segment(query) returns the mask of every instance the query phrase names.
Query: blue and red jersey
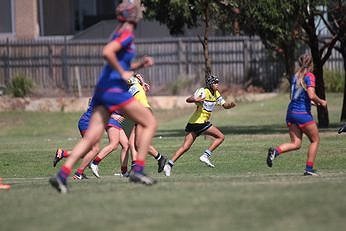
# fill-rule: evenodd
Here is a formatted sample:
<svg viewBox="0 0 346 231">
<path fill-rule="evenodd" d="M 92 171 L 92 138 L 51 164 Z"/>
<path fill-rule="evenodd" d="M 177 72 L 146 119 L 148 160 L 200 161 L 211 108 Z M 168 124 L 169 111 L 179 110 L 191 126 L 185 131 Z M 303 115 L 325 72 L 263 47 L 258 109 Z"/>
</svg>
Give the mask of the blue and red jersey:
<svg viewBox="0 0 346 231">
<path fill-rule="evenodd" d="M 315 87 L 315 77 L 313 73 L 309 72 L 308 71 L 303 78 L 303 80 L 305 87 L 301 86 L 301 84 L 297 84 L 298 79 L 296 75 L 294 75 L 292 79 L 291 92 L 291 100 L 288 106 L 288 113 L 309 114 L 311 113 L 311 101 L 306 90 L 307 88 L 311 87 Z"/>
<path fill-rule="evenodd" d="M 118 71 L 112 68 L 112 66 L 107 63 L 103 68 L 98 80 L 95 91 L 94 96 L 95 101 L 95 105 L 102 105 L 106 107 L 109 112 L 113 112 L 121 108 L 128 103 L 135 99 L 132 96 L 128 91 L 128 85 L 126 81 L 122 78 Z M 121 45 L 121 49 L 115 54 L 119 63 L 125 71 L 129 71 L 131 68 L 131 63 L 134 58 L 136 54 L 136 51 L 134 43 L 134 35 L 132 31 L 126 30 L 116 31 L 112 37 L 112 41 L 117 41 Z"/>
<path fill-rule="evenodd" d="M 78 126 L 81 136 L 85 136 L 84 135 L 89 126 L 90 121 L 95 105 L 93 98 L 91 98 L 89 102 L 88 108 L 87 108 L 86 112 L 83 113 L 79 120 L 78 125 Z M 122 126 L 120 122 L 110 117 L 106 126 L 109 127 L 114 127 L 120 129 L 122 129 Z M 121 115 L 117 112 L 114 112 L 114 114 L 118 114 Z"/>
<path fill-rule="evenodd" d="M 79 130 L 81 135 L 83 136 L 87 129 L 88 129 L 89 125 L 90 119 L 92 115 L 94 107 L 94 101 L 92 97 L 89 102 L 88 108 L 87 108 L 86 112 L 83 113 L 79 120 L 78 125 Z"/>
<path fill-rule="evenodd" d="M 125 71 L 129 71 L 131 67 L 131 62 L 136 55 L 136 52 L 134 42 L 134 36 L 132 32 L 127 30 L 121 31 L 116 31 L 110 40 L 119 42 L 122 48 L 115 54 L 119 63 Z M 107 90 L 114 89 L 111 91 L 120 91 L 120 92 L 128 90 L 128 84 L 122 79 L 120 74 L 115 70 L 107 63 L 103 68 L 96 87 L 97 90 Z"/>
</svg>

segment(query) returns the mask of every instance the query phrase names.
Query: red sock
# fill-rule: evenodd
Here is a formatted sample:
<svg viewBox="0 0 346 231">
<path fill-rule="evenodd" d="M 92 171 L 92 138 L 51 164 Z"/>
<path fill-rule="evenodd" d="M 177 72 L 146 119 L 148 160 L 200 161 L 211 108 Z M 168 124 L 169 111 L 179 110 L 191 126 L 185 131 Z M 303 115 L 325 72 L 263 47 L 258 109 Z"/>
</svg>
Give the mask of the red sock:
<svg viewBox="0 0 346 231">
<path fill-rule="evenodd" d="M 136 160 L 135 162 L 134 171 L 138 173 L 142 173 L 144 169 L 145 164 L 145 160 Z"/>
<path fill-rule="evenodd" d="M 96 156 L 97 157 L 93 160 L 93 164 L 98 165 L 102 159 L 100 157 Z"/>
<path fill-rule="evenodd" d="M 71 154 L 66 150 L 63 150 L 63 157 L 66 158 Z"/>
<path fill-rule="evenodd" d="M 276 147 L 275 149 L 277 152 L 279 156 L 282 152 L 282 150 L 278 147 Z"/>
<path fill-rule="evenodd" d="M 84 173 L 84 169 L 80 168 L 78 168 L 76 172 L 80 175 L 82 175 Z"/>
</svg>

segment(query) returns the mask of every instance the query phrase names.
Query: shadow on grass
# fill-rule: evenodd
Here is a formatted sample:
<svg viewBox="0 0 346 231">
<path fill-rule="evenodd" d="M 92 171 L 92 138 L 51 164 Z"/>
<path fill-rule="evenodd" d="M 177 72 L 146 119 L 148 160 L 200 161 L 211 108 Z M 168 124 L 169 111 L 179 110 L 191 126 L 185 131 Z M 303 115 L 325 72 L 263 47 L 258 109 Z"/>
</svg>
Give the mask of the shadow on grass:
<svg viewBox="0 0 346 231">
<path fill-rule="evenodd" d="M 217 127 L 226 135 L 257 135 L 264 134 L 262 135 L 275 134 L 284 134 L 288 133 L 288 128 L 278 124 L 272 124 L 274 125 L 269 125 L 255 126 L 251 125 L 247 126 L 223 126 Z M 183 127 L 179 129 L 159 129 L 156 134 L 156 136 L 173 137 L 180 137 L 185 135 L 184 127 Z M 320 133 L 327 132 L 335 132 L 336 134 L 338 127 L 339 129 L 340 124 L 330 124 L 329 128 L 320 128 Z"/>
</svg>

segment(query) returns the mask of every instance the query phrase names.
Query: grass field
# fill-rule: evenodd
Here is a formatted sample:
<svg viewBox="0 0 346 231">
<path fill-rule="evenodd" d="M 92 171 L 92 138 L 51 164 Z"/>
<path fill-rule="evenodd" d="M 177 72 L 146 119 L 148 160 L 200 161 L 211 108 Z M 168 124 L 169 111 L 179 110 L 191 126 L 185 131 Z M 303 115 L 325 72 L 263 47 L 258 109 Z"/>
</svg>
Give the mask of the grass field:
<svg viewBox="0 0 346 231">
<path fill-rule="evenodd" d="M 209 138 L 200 137 L 188 152 L 176 164 L 169 178 L 156 172 L 156 162 L 149 157 L 146 172 L 159 181 L 156 185 L 149 187 L 128 183 L 126 179 L 112 174 L 119 169 L 118 152 L 112 154 L 100 164 L 102 179 L 95 179 L 89 170 L 85 170 L 90 180 L 76 181 L 69 179 L 71 192 L 66 195 L 60 195 L 48 185 L 48 178 L 56 173 L 57 169 L 52 168 L 52 159 L 56 148 L 60 146 L 70 148 L 80 139 L 76 125 L 80 113 L 0 112 L 0 175 L 4 182 L 13 185 L 10 191 L 0 191 L 0 231 L 87 230 L 138 230 L 145 231 L 162 230 L 167 231 L 252 230 L 288 230 L 341 231 L 346 227 L 346 147 L 345 143 L 346 135 L 337 135 L 336 130 L 339 125 L 342 98 L 340 94 L 328 94 L 331 127 L 320 131 L 321 143 L 316 163 L 321 177 L 303 177 L 308 140 L 305 136 L 301 150 L 286 154 L 275 160 L 273 168 L 268 168 L 265 163 L 267 148 L 289 140 L 284 120 L 288 97 L 284 95 L 263 102 L 241 103 L 233 110 L 225 111 L 219 110 L 213 114 L 213 123 L 226 134 L 225 142 L 215 152 L 213 159 L 216 169 L 207 168 L 199 162 L 198 157 L 210 142 Z M 185 123 L 192 109 L 185 109 L 180 111 L 155 111 L 160 125 L 153 144 L 169 157 L 182 142 Z"/>
</svg>

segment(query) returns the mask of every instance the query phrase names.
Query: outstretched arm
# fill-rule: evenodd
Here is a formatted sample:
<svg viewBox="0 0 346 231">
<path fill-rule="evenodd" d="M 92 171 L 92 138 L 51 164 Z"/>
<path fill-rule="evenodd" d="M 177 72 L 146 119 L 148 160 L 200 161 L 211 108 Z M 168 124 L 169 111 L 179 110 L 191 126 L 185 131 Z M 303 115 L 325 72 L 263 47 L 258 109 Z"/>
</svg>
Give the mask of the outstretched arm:
<svg viewBox="0 0 346 231">
<path fill-rule="evenodd" d="M 137 69 L 149 67 L 153 65 L 154 63 L 154 59 L 152 57 L 148 56 L 144 56 L 142 59 L 142 60 L 135 62 L 131 63 L 131 70 L 137 70 Z"/>
<path fill-rule="evenodd" d="M 230 109 L 236 106 L 237 105 L 233 102 L 227 102 L 225 103 L 221 106 L 225 109 Z"/>
<path fill-rule="evenodd" d="M 189 103 L 193 103 L 200 102 L 204 101 L 204 97 L 196 97 L 193 95 L 192 95 L 186 99 L 186 102 Z"/>
</svg>

